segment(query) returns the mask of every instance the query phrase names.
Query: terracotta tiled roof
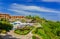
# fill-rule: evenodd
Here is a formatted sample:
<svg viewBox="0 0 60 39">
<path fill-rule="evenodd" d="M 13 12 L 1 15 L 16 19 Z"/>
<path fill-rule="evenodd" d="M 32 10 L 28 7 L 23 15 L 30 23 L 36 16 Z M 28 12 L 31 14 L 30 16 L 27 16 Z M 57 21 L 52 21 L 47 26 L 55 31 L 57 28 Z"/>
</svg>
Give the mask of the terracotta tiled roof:
<svg viewBox="0 0 60 39">
<path fill-rule="evenodd" d="M 24 16 L 11 16 L 8 14 L 0 14 L 0 18 L 6 16 L 4 17 L 13 18 L 24 18 Z"/>
</svg>

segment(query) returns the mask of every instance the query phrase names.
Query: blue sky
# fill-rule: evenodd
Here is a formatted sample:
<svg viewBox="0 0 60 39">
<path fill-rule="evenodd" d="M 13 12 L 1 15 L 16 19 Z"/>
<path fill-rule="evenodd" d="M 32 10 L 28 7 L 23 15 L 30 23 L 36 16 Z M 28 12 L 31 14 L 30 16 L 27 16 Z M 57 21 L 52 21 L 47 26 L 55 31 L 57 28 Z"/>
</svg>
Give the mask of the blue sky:
<svg viewBox="0 0 60 39">
<path fill-rule="evenodd" d="M 59 20 L 60 22 L 60 0 L 0 0 L 0 13 L 7 13 L 11 15 L 22 15 L 24 16 L 29 15 L 33 15 L 31 16 L 37 15 L 41 17 L 44 17 L 49 20 Z"/>
</svg>

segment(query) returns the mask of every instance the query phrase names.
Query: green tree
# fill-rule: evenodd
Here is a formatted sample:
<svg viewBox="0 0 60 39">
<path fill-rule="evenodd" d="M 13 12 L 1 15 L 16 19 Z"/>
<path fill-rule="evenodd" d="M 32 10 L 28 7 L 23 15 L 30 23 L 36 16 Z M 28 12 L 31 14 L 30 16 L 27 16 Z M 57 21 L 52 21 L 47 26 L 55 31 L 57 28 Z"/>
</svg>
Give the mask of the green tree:
<svg viewBox="0 0 60 39">
<path fill-rule="evenodd" d="M 4 30 L 8 31 L 12 29 L 13 27 L 11 24 L 3 21 L 0 21 L 0 30 Z"/>
<path fill-rule="evenodd" d="M 25 16 L 27 17 L 25 18 L 32 19 L 32 16 L 30 15 L 29 16 Z"/>
</svg>

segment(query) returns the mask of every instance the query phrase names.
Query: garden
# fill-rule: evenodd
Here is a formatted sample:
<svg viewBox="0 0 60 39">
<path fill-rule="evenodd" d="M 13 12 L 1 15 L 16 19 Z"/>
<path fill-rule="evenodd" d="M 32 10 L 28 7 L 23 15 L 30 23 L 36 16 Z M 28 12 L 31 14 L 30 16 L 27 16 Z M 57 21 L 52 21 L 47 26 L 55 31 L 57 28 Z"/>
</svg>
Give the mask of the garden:
<svg viewBox="0 0 60 39">
<path fill-rule="evenodd" d="M 25 26 L 25 27 L 18 29 L 17 29 L 14 31 L 16 34 L 25 35 L 29 33 L 34 27 L 32 26 Z"/>
</svg>

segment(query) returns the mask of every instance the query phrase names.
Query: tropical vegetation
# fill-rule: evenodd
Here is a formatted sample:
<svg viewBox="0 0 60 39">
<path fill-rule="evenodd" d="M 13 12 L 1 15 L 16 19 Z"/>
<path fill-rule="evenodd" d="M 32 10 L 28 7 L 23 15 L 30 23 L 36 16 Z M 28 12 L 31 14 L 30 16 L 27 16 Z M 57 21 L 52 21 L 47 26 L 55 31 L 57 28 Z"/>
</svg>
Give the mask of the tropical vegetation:
<svg viewBox="0 0 60 39">
<path fill-rule="evenodd" d="M 11 30 L 13 27 L 7 20 L 3 19 L 1 19 L 0 22 L 0 34 L 1 32 L 5 32 L 5 33 Z"/>
<path fill-rule="evenodd" d="M 58 21 L 53 21 L 44 19 L 46 18 L 41 18 L 38 16 L 31 17 L 30 15 L 30 19 L 34 19 L 32 20 L 35 21 L 39 23 L 40 23 L 43 28 L 36 28 L 33 32 L 33 34 L 36 34 L 44 39 L 60 39 L 60 22 Z"/>
</svg>

